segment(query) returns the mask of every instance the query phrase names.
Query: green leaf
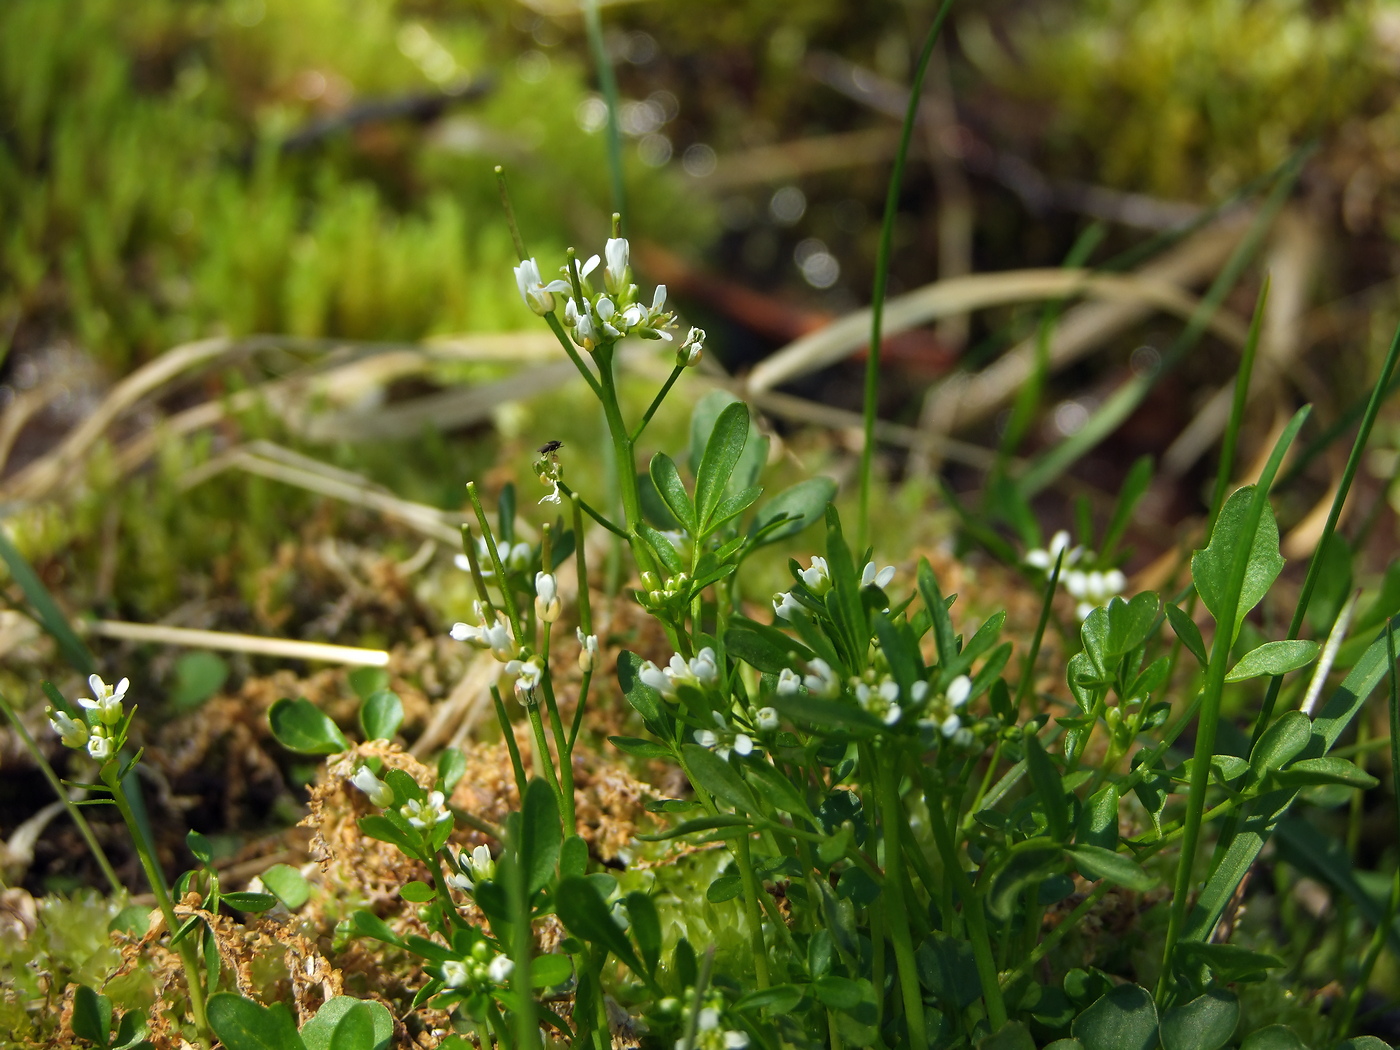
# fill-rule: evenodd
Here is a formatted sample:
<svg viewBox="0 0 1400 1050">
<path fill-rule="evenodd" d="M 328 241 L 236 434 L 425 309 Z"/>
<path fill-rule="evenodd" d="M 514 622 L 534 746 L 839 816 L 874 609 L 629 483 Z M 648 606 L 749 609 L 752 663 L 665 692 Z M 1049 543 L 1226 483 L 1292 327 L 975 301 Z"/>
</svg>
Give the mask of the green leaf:
<svg viewBox="0 0 1400 1050">
<path fill-rule="evenodd" d="M 555 893 L 555 906 L 556 914 L 572 934 L 592 944 L 598 945 L 615 955 L 640 977 L 649 979 L 649 973 L 635 953 L 630 942 L 612 916 L 610 910 L 592 883 L 585 877 L 569 877 L 561 880 Z"/>
<path fill-rule="evenodd" d="M 669 747 L 650 741 L 633 737 L 612 736 L 608 739 L 614 746 L 628 754 L 645 759 L 662 759 L 672 757 L 672 752 Z"/>
<path fill-rule="evenodd" d="M 1033 787 L 1045 811 L 1051 835 L 1062 842 L 1069 837 L 1069 809 L 1061 777 L 1053 761 L 1046 752 L 1036 733 L 1032 730 L 1025 733 L 1025 756 L 1028 770 Z"/>
<path fill-rule="evenodd" d="M 727 655 L 743 660 L 765 674 L 780 674 L 783 669 L 794 667 L 798 660 L 810 660 L 814 653 L 806 646 L 775 627 L 736 617 L 723 636 Z"/>
<path fill-rule="evenodd" d="M 1253 776 L 1261 777 L 1270 771 L 1281 768 L 1301 753 L 1311 740 L 1313 726 L 1311 720 L 1299 710 L 1287 711 L 1271 724 L 1261 737 L 1251 753 L 1249 761 Z"/>
<path fill-rule="evenodd" d="M 376 1041 L 373 1019 L 366 1002 L 355 1002 L 337 1021 L 330 1037 L 330 1050 L 374 1050 Z"/>
<path fill-rule="evenodd" d="M 213 846 L 207 837 L 196 831 L 190 830 L 186 836 L 186 843 L 192 855 L 204 866 L 208 866 L 212 863 L 213 855 Z"/>
<path fill-rule="evenodd" d="M 1364 1035 L 1347 1040 L 1337 1045 L 1336 1050 L 1394 1050 L 1390 1045 L 1377 1037 L 1369 1035 Z"/>
<path fill-rule="evenodd" d="M 85 676 L 96 671 L 96 664 L 90 652 L 74 631 L 58 604 L 28 562 L 13 544 L 4 529 L 0 527 L 0 560 L 4 561 L 14 582 L 18 585 L 46 631 L 55 639 L 64 658 L 73 669 Z"/>
<path fill-rule="evenodd" d="M 1284 788 L 1297 788 L 1325 784 L 1336 784 L 1351 788 L 1368 789 L 1378 786 L 1379 780 L 1348 760 L 1330 756 L 1311 759 L 1300 759 L 1282 769 L 1271 771 L 1270 782 Z"/>
<path fill-rule="evenodd" d="M 557 799 L 552 788 L 542 778 L 534 778 L 527 785 L 521 812 L 519 855 L 525 873 L 527 893 L 532 895 L 553 880 L 562 844 L 562 831 Z"/>
<path fill-rule="evenodd" d="M 1077 1039 L 1069 1038 L 1058 1039 L 1046 1046 L 1043 1050 L 1085 1050 L 1084 1046 Z"/>
<path fill-rule="evenodd" d="M 1120 796 L 1118 786 L 1108 782 L 1088 800 L 1083 809 L 1077 838 L 1081 844 L 1090 845 L 1107 850 L 1114 850 L 1119 842 L 1118 815 Z"/>
<path fill-rule="evenodd" d="M 716 507 L 709 526 L 712 531 L 741 514 L 758 499 L 762 492 L 762 488 L 758 486 L 750 486 L 732 495 L 727 497 Z"/>
<path fill-rule="evenodd" d="M 654 901 L 650 895 L 639 891 L 634 891 L 626 896 L 625 901 L 633 935 L 637 943 L 642 960 L 653 975 L 659 962 L 663 938 L 660 920 Z"/>
<path fill-rule="evenodd" d="M 739 399 L 725 390 L 713 390 L 702 397 L 696 403 L 691 415 L 687 463 L 691 477 L 698 477 L 701 466 L 702 456 L 722 411 L 729 406 L 738 403 Z"/>
<path fill-rule="evenodd" d="M 849 978 L 832 975 L 817 978 L 812 984 L 812 993 L 825 1006 L 838 1010 L 850 1011 L 859 1006 L 863 999 L 863 993 L 859 982 Z"/>
<path fill-rule="evenodd" d="M 397 694 L 388 690 L 378 690 L 364 700 L 359 712 L 359 721 L 366 740 L 380 740 L 391 741 L 403 721 L 403 705 Z"/>
<path fill-rule="evenodd" d="M 686 743 L 681 748 L 684 765 L 697 784 L 714 797 L 727 803 L 737 810 L 751 813 L 757 811 L 757 803 L 752 793 L 729 762 L 708 749 L 697 744 Z"/>
<path fill-rule="evenodd" d="M 940 664 L 944 667 L 951 665 L 958 655 L 953 627 L 947 607 L 927 559 L 921 559 L 917 572 L 917 581 L 921 596 L 930 615 Z"/>
<path fill-rule="evenodd" d="M 802 989 L 792 984 L 780 984 L 764 989 L 755 989 L 744 994 L 735 1002 L 733 1008 L 737 1011 L 759 1009 L 774 1017 L 789 1013 L 796 1008 L 804 996 Z"/>
<path fill-rule="evenodd" d="M 1145 892 L 1155 886 L 1155 881 L 1137 862 L 1127 855 L 1093 845 L 1080 844 L 1068 847 L 1067 851 L 1084 877 L 1093 880 L 1103 879 L 1133 891 Z"/>
<path fill-rule="evenodd" d="M 139 1011 L 134 1009 L 121 1016 L 116 1034 L 111 1045 L 116 1050 L 154 1050 L 153 1046 L 146 1038 L 148 1031 L 146 1019 Z"/>
<path fill-rule="evenodd" d="M 417 904 L 427 903 L 435 898 L 437 894 L 435 888 L 419 880 L 412 880 L 403 884 L 399 891 L 402 899 L 410 903 Z"/>
<path fill-rule="evenodd" d="M 364 936 L 402 948 L 406 946 L 404 938 L 394 932 L 382 919 L 365 909 L 358 909 L 352 913 L 350 922 L 352 931 L 358 936 Z"/>
<path fill-rule="evenodd" d="M 1203 668 L 1208 664 L 1208 655 L 1201 632 L 1185 611 L 1170 602 L 1165 607 L 1167 618 L 1177 636 L 1185 647 L 1196 659 Z"/>
<path fill-rule="evenodd" d="M 722 813 L 711 816 L 693 818 L 661 833 L 636 836 L 641 841 L 664 841 L 674 838 L 687 836 L 704 831 L 752 826 L 752 821 L 739 815 Z"/>
<path fill-rule="evenodd" d="M 1320 562 L 1315 585 L 1307 610 L 1308 621 L 1319 634 L 1329 632 L 1339 612 L 1351 594 L 1353 576 L 1351 548 L 1339 533 L 1333 532 L 1326 536 L 1319 556 Z"/>
<path fill-rule="evenodd" d="M 645 660 L 629 650 L 622 650 L 617 661 L 617 674 L 620 687 L 629 704 L 641 715 L 648 728 L 658 736 L 665 736 L 660 694 L 640 680 L 638 673 Z"/>
<path fill-rule="evenodd" d="M 835 496 L 837 486 L 832 479 L 821 477 L 804 480 L 776 495 L 759 509 L 750 528 L 750 535 L 755 538 L 755 546 L 767 545 L 795 536 L 822 518 L 825 508 Z"/>
<path fill-rule="evenodd" d="M 363 702 L 376 692 L 387 689 L 390 681 L 388 672 L 383 667 L 358 667 L 351 670 L 346 677 L 352 689 Z"/>
<path fill-rule="evenodd" d="M 442 789 L 446 795 L 450 796 L 455 786 L 466 773 L 466 757 L 458 747 L 447 747 L 438 757 L 437 766 L 438 777 L 442 784 Z"/>
<path fill-rule="evenodd" d="M 681 479 L 675 463 L 666 453 L 658 452 L 652 456 L 649 469 L 650 477 L 667 508 L 682 526 L 694 536 L 697 531 L 696 511 Z"/>
<path fill-rule="evenodd" d="M 386 817 L 379 814 L 371 814 L 358 819 L 357 824 L 361 832 L 371 838 L 394 845 L 407 856 L 419 857 L 419 844 L 403 830 Z"/>
<path fill-rule="evenodd" d="M 247 912 L 258 913 L 269 910 L 277 905 L 278 901 L 274 894 L 256 892 L 241 891 L 237 892 L 224 893 L 221 898 L 224 903 L 238 910 Z"/>
<path fill-rule="evenodd" d="M 1154 1050 L 1159 1035 L 1156 1010 L 1151 994 L 1137 985 L 1121 985 L 1103 995 L 1074 1020 L 1071 1028 L 1073 1036 L 1081 1042 L 1086 1050 Z"/>
<path fill-rule="evenodd" d="M 637 523 L 636 530 L 669 573 L 678 574 L 688 568 L 680 553 L 668 537 L 644 522 Z"/>
<path fill-rule="evenodd" d="M 1119 487 L 1119 495 L 1111 518 L 1098 547 L 1100 558 L 1106 560 L 1112 559 L 1118 545 L 1132 518 L 1133 511 L 1150 486 L 1153 474 L 1153 462 L 1150 456 L 1143 456 L 1135 461 L 1127 476 Z"/>
<path fill-rule="evenodd" d="M 1277 522 L 1266 499 L 1257 529 L 1251 537 L 1246 535 L 1255 486 L 1245 486 L 1233 492 L 1223 507 L 1206 548 L 1197 551 L 1192 558 L 1192 577 L 1201 599 L 1218 623 L 1225 609 L 1232 565 L 1237 549 L 1248 544 L 1250 553 L 1233 625 L 1228 625 L 1231 642 L 1238 634 L 1240 625 L 1247 614 L 1262 600 L 1285 563 L 1279 551 Z"/>
<path fill-rule="evenodd" d="M 71 1021 L 72 1034 L 103 1047 L 108 1046 L 111 1034 L 112 1004 L 108 997 L 98 993 L 88 986 L 79 984 L 75 991 Z"/>
<path fill-rule="evenodd" d="M 726 487 L 748 439 L 750 424 L 748 408 L 743 402 L 734 402 L 720 412 L 705 448 L 696 477 L 695 504 L 695 516 L 700 534 L 707 532 L 716 509 L 723 498 Z"/>
<path fill-rule="evenodd" d="M 1240 1011 L 1238 1000 L 1234 994 L 1224 990 L 1214 990 L 1169 1011 L 1161 1020 L 1160 1031 L 1162 1050 L 1219 1050 L 1231 1040 L 1239 1021 Z"/>
<path fill-rule="evenodd" d="M 1284 640 L 1264 643 L 1244 655 L 1225 675 L 1225 682 L 1236 682 L 1263 675 L 1281 675 L 1305 666 L 1315 659 L 1321 647 L 1316 642 L 1300 640 Z"/>
<path fill-rule="evenodd" d="M 740 896 L 743 891 L 742 877 L 736 872 L 727 872 L 715 878 L 708 887 L 705 895 L 708 902 L 716 904 L 727 902 Z"/>
<path fill-rule="evenodd" d="M 658 529 L 668 531 L 684 531 L 685 527 L 670 510 L 657 488 L 649 472 L 639 472 L 637 476 L 639 501 L 644 520 Z"/>
<path fill-rule="evenodd" d="M 1014 911 L 1022 890 L 1033 884 L 1038 884 L 1064 869 L 1064 855 L 1061 846 L 1044 837 L 1025 841 L 996 876 L 987 898 L 989 908 L 994 916 L 1002 921 L 1009 920 Z"/>
<path fill-rule="evenodd" d="M 269 1008 L 236 994 L 218 993 L 210 997 L 207 1004 L 207 1015 L 211 1029 L 228 1050 L 309 1050 L 297 1033 L 290 1014 L 282 1004 Z M 330 1050 L 324 1046 L 316 1050 Z"/>
<path fill-rule="evenodd" d="M 1285 1025 L 1270 1025 L 1247 1036 L 1240 1045 L 1240 1050 L 1308 1050 L 1298 1035 Z"/>
<path fill-rule="evenodd" d="M 1036 1050 L 1036 1044 L 1025 1025 L 1018 1021 L 1010 1021 L 994 1034 L 986 1037 L 977 1043 L 977 1050 Z"/>
<path fill-rule="evenodd" d="M 290 910 L 294 910 L 306 903 L 310 895 L 310 885 L 298 869 L 286 864 L 275 864 L 261 874 L 261 882 Z"/>
<path fill-rule="evenodd" d="M 268 719 L 273 736 L 287 749 L 301 754 L 324 755 L 339 753 L 349 749 L 349 744 L 331 719 L 324 714 L 310 701 L 303 697 L 294 700 L 286 698 L 276 701 L 269 710 Z"/>
<path fill-rule="evenodd" d="M 394 1029 L 393 1017 L 384 1005 L 374 1000 L 360 1000 L 342 994 L 324 1002 L 315 1015 L 301 1028 L 301 1036 L 307 1050 L 341 1050 L 339 1039 L 339 1027 L 345 1017 L 352 1014 L 367 1015 L 370 1022 L 371 1042 L 365 1045 L 375 1050 L 383 1050 L 390 1045 Z"/>
<path fill-rule="evenodd" d="M 1269 969 L 1282 968 L 1284 964 L 1274 956 L 1249 950 L 1232 944 L 1217 944 L 1200 941 L 1183 941 L 1176 944 L 1174 961 L 1178 969 L 1189 969 L 1194 966 L 1205 966 L 1223 983 L 1263 979 Z"/>
<path fill-rule="evenodd" d="M 766 799 L 776 810 L 813 821 L 810 809 L 797 786 L 786 776 L 764 758 L 744 763 L 742 769 L 745 777 L 757 790 L 760 797 Z"/>
<path fill-rule="evenodd" d="M 567 983 L 573 977 L 573 963 L 567 955 L 555 953 L 547 953 L 535 956 L 531 962 L 531 975 L 533 987 L 539 989 L 551 988 Z"/>
<path fill-rule="evenodd" d="M 176 711 L 185 712 L 195 709 L 216 694 L 224 685 L 229 675 L 229 667 L 225 660 L 213 653 L 204 651 L 194 651 L 182 655 L 175 663 L 175 681 L 170 694 L 171 705 Z"/>
</svg>

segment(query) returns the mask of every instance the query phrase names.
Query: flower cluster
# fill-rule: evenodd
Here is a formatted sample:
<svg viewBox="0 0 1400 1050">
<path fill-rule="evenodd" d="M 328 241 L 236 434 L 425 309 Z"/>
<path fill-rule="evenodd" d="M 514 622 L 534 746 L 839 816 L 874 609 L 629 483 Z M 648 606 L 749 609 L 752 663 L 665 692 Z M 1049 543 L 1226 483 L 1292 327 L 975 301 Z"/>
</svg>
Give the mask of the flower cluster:
<svg viewBox="0 0 1400 1050">
<path fill-rule="evenodd" d="M 705 996 L 704 1004 L 695 1019 L 695 1031 L 694 1042 L 689 1044 L 696 1050 L 743 1050 L 751 1044 L 748 1034 L 741 1030 L 724 1028 L 723 1023 L 723 998 L 715 992 Z M 695 1007 L 687 997 L 683 1004 L 678 1004 L 676 1009 L 680 1016 L 683 1030 L 689 1027 Z M 683 1037 L 676 1041 L 675 1050 L 685 1050 L 687 1039 Z"/>
<path fill-rule="evenodd" d="M 84 719 L 75 718 L 51 707 L 45 709 L 51 726 L 64 746 L 77 750 L 86 750 L 93 759 L 103 762 L 115 755 L 124 742 L 126 725 L 123 701 L 130 685 L 128 678 L 122 678 L 115 687 L 108 685 L 94 673 L 88 680 L 93 696 L 79 698 L 78 704 L 90 714 Z"/>
<path fill-rule="evenodd" d="M 578 659 L 578 665 L 581 672 L 587 674 L 593 669 L 598 649 L 598 639 L 596 634 L 585 635 L 581 628 L 576 628 L 576 634 L 580 647 Z"/>
<path fill-rule="evenodd" d="M 529 543 L 521 542 L 513 544 L 501 544 L 498 549 L 502 564 L 507 572 L 522 572 L 528 569 L 533 559 L 534 549 Z M 483 579 L 492 579 L 496 573 L 488 545 L 482 537 L 476 537 L 477 563 Z M 465 554 L 456 554 L 454 558 L 454 564 L 463 571 L 470 571 L 470 562 Z"/>
<path fill-rule="evenodd" d="M 719 672 L 715 651 L 708 646 L 701 649 L 695 657 L 688 661 L 679 654 L 674 653 L 667 667 L 660 668 L 649 660 L 639 669 L 639 679 L 646 685 L 654 689 L 667 699 L 675 701 L 678 697 L 677 688 L 684 684 L 701 690 L 719 683 Z"/>
<path fill-rule="evenodd" d="M 473 947 L 466 958 L 445 961 L 441 965 L 441 978 L 448 988 L 458 991 L 485 991 L 491 986 L 504 986 L 513 974 L 514 964 L 508 956 L 493 953 L 485 941 L 478 941 Z"/>
<path fill-rule="evenodd" d="M 972 690 L 972 681 L 967 675 L 959 675 L 950 682 L 944 691 L 931 699 L 923 717 L 918 721 L 921 727 L 935 729 L 948 739 L 964 742 L 971 741 L 970 732 L 963 727 L 961 713 L 969 700 Z"/>
<path fill-rule="evenodd" d="M 731 752 L 736 753 L 741 757 L 746 757 L 754 752 L 754 742 L 748 734 L 734 729 L 718 711 L 711 713 L 717 728 L 695 730 L 694 735 L 696 743 L 715 752 L 722 759 L 727 760 Z"/>
<path fill-rule="evenodd" d="M 446 807 L 444 792 L 437 790 L 432 790 L 424 800 L 409 798 L 400 809 L 400 814 L 413 828 L 426 829 L 452 819 L 451 811 Z"/>
<path fill-rule="evenodd" d="M 832 584 L 828 564 L 822 556 L 812 556 L 809 568 L 797 570 L 798 579 L 813 597 L 822 598 L 830 591 Z M 897 570 L 892 565 L 877 569 L 876 562 L 870 561 L 863 566 L 860 583 L 861 588 L 874 586 L 883 590 L 893 579 Z M 801 601 L 790 590 L 773 594 L 773 607 L 777 618 L 790 620 L 792 612 L 800 612 L 803 608 Z"/>
<path fill-rule="evenodd" d="M 478 883 L 493 880 L 496 873 L 496 865 L 488 847 L 483 844 L 475 847 L 469 855 L 464 849 L 458 853 L 455 859 L 456 865 L 459 871 L 446 877 L 448 883 L 467 893 L 472 893 Z"/>
<path fill-rule="evenodd" d="M 490 650 L 497 660 L 506 663 L 514 662 L 520 651 L 512 631 L 510 622 L 504 611 L 496 610 L 494 621 L 488 623 L 487 607 L 479 600 L 474 603 L 474 610 L 481 625 L 458 622 L 453 625 L 450 632 L 452 638 L 466 643 L 477 649 Z"/>
<path fill-rule="evenodd" d="M 1076 615 L 1081 620 L 1086 619 L 1093 609 L 1106 605 L 1111 598 L 1122 593 L 1128 584 L 1125 575 L 1116 568 L 1105 570 L 1075 568 L 1082 561 L 1093 562 L 1093 556 L 1088 554 L 1082 546 L 1071 546 L 1068 531 L 1060 530 L 1054 534 L 1047 548 L 1032 549 L 1023 557 L 1025 563 L 1047 574 L 1051 572 L 1058 560 L 1061 565 L 1059 582 L 1077 602 Z"/>
<path fill-rule="evenodd" d="M 648 570 L 641 573 L 640 578 L 643 589 L 636 592 L 636 598 L 641 605 L 650 612 L 660 615 L 669 614 L 673 615 L 682 610 L 688 602 L 690 578 L 688 573 L 681 572 L 669 577 L 663 582 L 655 572 Z"/>
</svg>

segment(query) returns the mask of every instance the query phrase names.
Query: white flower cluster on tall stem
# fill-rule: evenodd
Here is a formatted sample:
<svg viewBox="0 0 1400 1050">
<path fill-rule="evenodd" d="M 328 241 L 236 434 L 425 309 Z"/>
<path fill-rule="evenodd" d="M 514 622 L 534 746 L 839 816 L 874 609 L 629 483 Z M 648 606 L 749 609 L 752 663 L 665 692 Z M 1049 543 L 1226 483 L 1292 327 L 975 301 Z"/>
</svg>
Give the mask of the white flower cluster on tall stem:
<svg viewBox="0 0 1400 1050">
<path fill-rule="evenodd" d="M 743 1050 L 751 1044 L 748 1034 L 741 1030 L 725 1028 L 722 1024 L 722 1000 L 717 995 L 706 996 L 706 1004 L 700 1010 L 696 1019 L 694 1040 L 690 1045 L 696 1050 Z M 694 1007 L 686 1003 L 681 1012 L 683 1021 L 690 1021 Z M 675 1043 L 675 1050 L 685 1050 L 688 1038 L 682 1037 Z"/>
<path fill-rule="evenodd" d="M 900 690 L 898 683 L 889 675 L 885 675 L 877 682 L 854 681 L 853 686 L 858 703 L 863 710 L 879 719 L 887 726 L 893 726 L 899 722 L 904 712 L 899 702 Z"/>
<path fill-rule="evenodd" d="M 509 982 L 514 970 L 514 962 L 507 956 L 494 953 L 484 941 L 477 941 L 466 958 L 447 960 L 441 964 L 441 979 L 447 987 L 456 990 L 471 990 L 486 991 L 491 985 L 504 986 Z"/>
<path fill-rule="evenodd" d="M 93 713 L 86 719 L 76 718 L 50 707 L 45 710 L 51 726 L 64 746 L 77 750 L 84 749 L 95 760 L 104 761 L 112 757 L 120 748 L 124 739 L 123 719 L 125 715 L 123 702 L 130 685 L 129 679 L 123 677 L 115 687 L 108 685 L 99 675 L 91 674 L 88 681 L 93 697 L 79 697 L 78 704 L 84 709 Z"/>
<path fill-rule="evenodd" d="M 1124 574 L 1116 568 L 1105 570 L 1087 570 L 1074 567 L 1086 559 L 1092 564 L 1093 557 L 1081 546 L 1070 547 L 1070 537 L 1068 531 L 1060 530 L 1054 534 L 1047 548 L 1029 550 L 1023 559 L 1025 563 L 1048 574 L 1059 559 L 1061 566 L 1059 583 L 1077 601 L 1076 616 L 1082 621 L 1096 608 L 1106 605 L 1112 597 L 1122 594 L 1128 584 Z"/>
<path fill-rule="evenodd" d="M 629 334 L 651 339 L 673 340 L 674 314 L 665 308 L 667 293 L 664 285 L 657 285 L 649 307 L 639 300 L 637 287 L 631 281 L 629 241 L 621 237 L 612 237 L 606 243 L 603 257 L 592 256 L 577 268 L 582 297 L 575 295 L 571 280 L 559 280 L 544 285 L 533 260 L 528 260 L 515 269 L 523 300 L 537 313 L 545 314 L 554 310 L 554 292 L 562 292 L 565 296 L 563 323 L 570 331 L 575 343 L 590 353 Z M 693 330 L 684 347 L 685 355 L 698 361 L 705 333 Z M 603 291 L 595 295 L 588 281 L 602 262 Z"/>
<path fill-rule="evenodd" d="M 674 700 L 678 699 L 677 686 L 689 685 L 702 690 L 719 682 L 719 675 L 716 654 L 712 648 L 707 646 L 701 649 L 695 657 L 688 661 L 678 653 L 673 655 L 667 667 L 659 668 L 651 660 L 644 663 L 639 671 L 639 679 L 646 685 L 654 689 L 667 699 Z"/>
<path fill-rule="evenodd" d="M 860 584 L 862 588 L 872 586 L 882 589 L 888 585 L 894 578 L 896 571 L 895 567 L 891 565 L 877 570 L 876 563 L 872 561 L 866 563 L 863 569 Z"/>
</svg>

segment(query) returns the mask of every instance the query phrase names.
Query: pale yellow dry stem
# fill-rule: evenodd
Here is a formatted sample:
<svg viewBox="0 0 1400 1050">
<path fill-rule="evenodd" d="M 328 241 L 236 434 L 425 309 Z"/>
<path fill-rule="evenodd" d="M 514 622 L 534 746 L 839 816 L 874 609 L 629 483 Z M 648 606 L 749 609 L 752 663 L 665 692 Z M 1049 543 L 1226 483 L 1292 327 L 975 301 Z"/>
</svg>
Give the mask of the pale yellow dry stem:
<svg viewBox="0 0 1400 1050">
<path fill-rule="evenodd" d="M 96 620 L 87 625 L 88 630 L 101 636 L 125 640 L 254 654 L 357 666 L 388 666 L 390 655 L 387 651 L 226 632 L 109 620 Z"/>
</svg>

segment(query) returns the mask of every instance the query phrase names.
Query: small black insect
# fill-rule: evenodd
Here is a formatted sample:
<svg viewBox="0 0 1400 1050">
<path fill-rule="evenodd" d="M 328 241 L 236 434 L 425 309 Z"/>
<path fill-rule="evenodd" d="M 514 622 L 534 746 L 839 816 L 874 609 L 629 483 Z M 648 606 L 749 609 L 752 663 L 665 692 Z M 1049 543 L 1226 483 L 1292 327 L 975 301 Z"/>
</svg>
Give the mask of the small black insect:
<svg viewBox="0 0 1400 1050">
<path fill-rule="evenodd" d="M 550 440 L 538 449 L 539 454 L 544 455 L 548 455 L 554 453 L 563 446 L 563 442 L 559 440 Z"/>
</svg>

